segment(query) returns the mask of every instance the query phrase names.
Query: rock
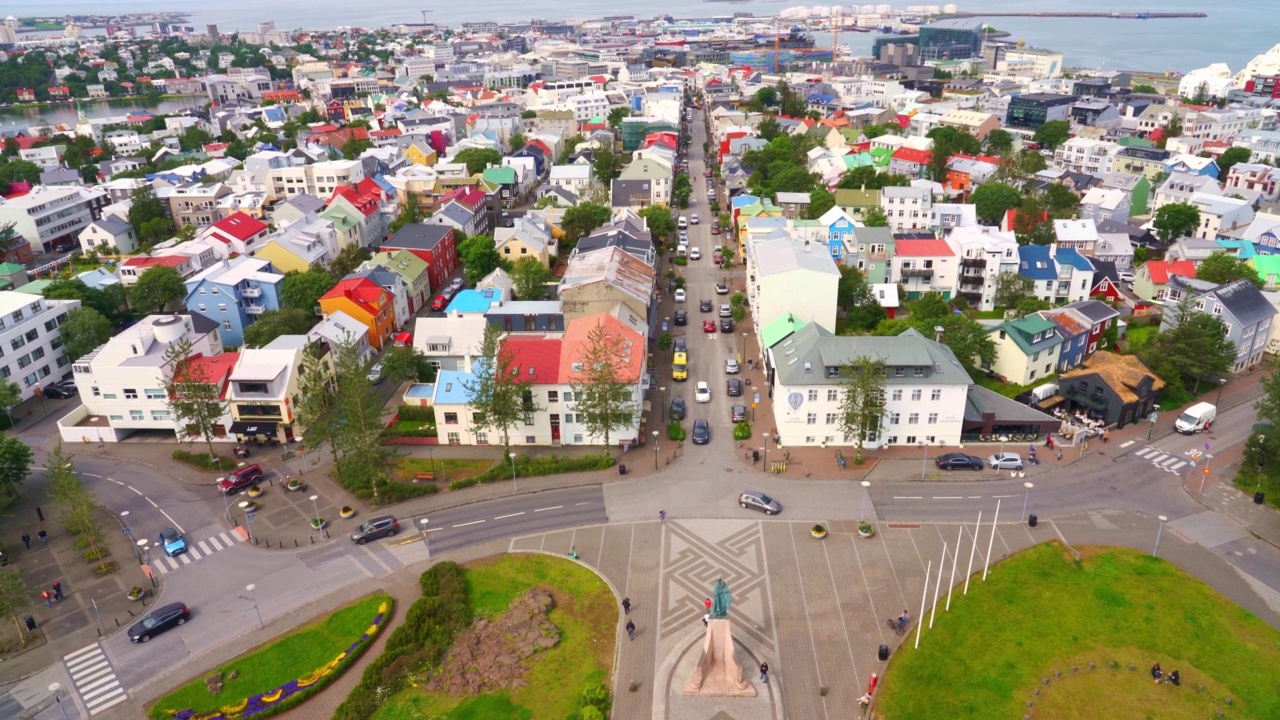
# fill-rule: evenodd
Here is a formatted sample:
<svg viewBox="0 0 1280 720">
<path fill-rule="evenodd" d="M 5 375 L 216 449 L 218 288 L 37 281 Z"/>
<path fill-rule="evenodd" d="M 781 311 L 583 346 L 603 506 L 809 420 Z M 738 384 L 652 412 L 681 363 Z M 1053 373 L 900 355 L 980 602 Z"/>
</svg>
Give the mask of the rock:
<svg viewBox="0 0 1280 720">
<path fill-rule="evenodd" d="M 238 677 L 238 670 L 233 670 L 228 673 L 228 681 L 235 681 Z"/>
<path fill-rule="evenodd" d="M 223 688 L 223 684 L 219 682 L 220 683 L 210 683 L 207 685 L 209 693 L 215 696 L 221 693 Z"/>
<path fill-rule="evenodd" d="M 554 600 L 547 591 L 535 588 L 515 599 L 504 614 L 495 618 L 483 618 L 475 621 L 472 626 L 458 635 L 436 674 L 425 683 L 429 690 L 445 692 L 452 696 L 472 696 L 483 692 L 524 687 L 527 683 L 523 676 L 525 660 L 543 650 L 558 645 L 560 632 L 547 618 L 547 613 L 554 605 Z"/>
<path fill-rule="evenodd" d="M 1096 667 L 1095 663 L 1090 662 L 1087 666 L 1089 670 L 1094 670 L 1097 668 Z"/>
<path fill-rule="evenodd" d="M 222 682 L 222 677 L 223 677 L 221 673 L 216 673 L 212 675 L 207 677 L 204 680 L 207 685 L 217 684 Z"/>
</svg>

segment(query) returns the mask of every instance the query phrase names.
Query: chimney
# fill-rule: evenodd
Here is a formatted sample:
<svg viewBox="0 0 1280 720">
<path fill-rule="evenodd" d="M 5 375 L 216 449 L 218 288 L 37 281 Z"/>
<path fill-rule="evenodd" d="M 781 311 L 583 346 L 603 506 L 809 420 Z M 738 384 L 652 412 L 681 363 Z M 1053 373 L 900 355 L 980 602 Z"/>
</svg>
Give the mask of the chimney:
<svg viewBox="0 0 1280 720">
<path fill-rule="evenodd" d="M 935 336 L 935 341 L 941 344 L 942 337 L 944 330 L 944 326 L 934 326 Z"/>
</svg>

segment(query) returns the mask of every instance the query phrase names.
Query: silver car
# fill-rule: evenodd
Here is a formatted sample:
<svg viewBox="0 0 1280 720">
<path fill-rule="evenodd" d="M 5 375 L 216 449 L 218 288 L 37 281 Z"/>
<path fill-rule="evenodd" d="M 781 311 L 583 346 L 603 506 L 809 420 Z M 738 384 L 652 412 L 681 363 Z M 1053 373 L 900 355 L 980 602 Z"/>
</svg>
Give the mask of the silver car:
<svg viewBox="0 0 1280 720">
<path fill-rule="evenodd" d="M 725 360 L 725 372 L 728 374 L 736 374 L 740 372 L 740 367 L 738 362 L 735 358 L 730 358 Z"/>
<path fill-rule="evenodd" d="M 757 491 L 745 491 L 739 496 L 738 500 L 740 507 L 752 509 L 763 512 L 767 515 L 773 515 L 781 512 L 781 505 L 776 500 L 765 494 Z"/>
<path fill-rule="evenodd" d="M 1021 456 L 1016 453 L 1006 452 L 991 455 L 987 460 L 988 466 L 994 469 L 1023 470 L 1024 466 Z"/>
</svg>

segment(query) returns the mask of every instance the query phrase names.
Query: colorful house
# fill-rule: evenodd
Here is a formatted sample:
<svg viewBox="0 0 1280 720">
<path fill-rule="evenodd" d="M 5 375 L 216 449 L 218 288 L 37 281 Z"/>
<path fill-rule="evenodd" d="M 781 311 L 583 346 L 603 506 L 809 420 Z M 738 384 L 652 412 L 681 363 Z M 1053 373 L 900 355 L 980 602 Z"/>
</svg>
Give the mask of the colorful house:
<svg viewBox="0 0 1280 720">
<path fill-rule="evenodd" d="M 401 230 L 382 244 L 382 250 L 406 250 L 416 255 L 428 264 L 431 288 L 439 288 L 447 284 L 459 265 L 457 249 L 458 234 L 455 228 L 446 225 L 419 223 L 405 225 Z"/>
<path fill-rule="evenodd" d="M 1170 277 L 1175 275 L 1194 279 L 1196 275 L 1196 268 L 1193 260 L 1179 260 L 1171 262 L 1160 260 L 1150 260 L 1138 268 L 1135 274 L 1134 292 L 1138 297 L 1151 302 L 1164 300 L 1168 293 L 1167 285 Z"/>
<path fill-rule="evenodd" d="M 389 342 L 396 327 L 394 299 L 391 293 L 368 278 L 354 277 L 341 280 L 319 300 L 321 310 L 326 316 L 340 311 L 355 319 L 368 328 L 370 345 L 377 350 Z"/>
</svg>

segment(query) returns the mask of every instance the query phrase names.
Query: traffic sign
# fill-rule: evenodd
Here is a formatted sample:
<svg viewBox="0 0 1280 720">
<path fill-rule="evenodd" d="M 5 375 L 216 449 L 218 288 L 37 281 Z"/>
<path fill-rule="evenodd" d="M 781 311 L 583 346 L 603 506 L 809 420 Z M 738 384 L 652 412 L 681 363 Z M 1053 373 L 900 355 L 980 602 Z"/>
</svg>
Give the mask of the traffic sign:
<svg viewBox="0 0 1280 720">
<path fill-rule="evenodd" d="M 129 535 L 131 531 L 129 527 L 123 527 L 121 531 L 122 535 L 127 536 Z"/>
<path fill-rule="evenodd" d="M 252 512 L 248 513 L 246 513 L 246 516 L 247 520 L 251 521 L 256 517 L 256 513 Z"/>
</svg>

